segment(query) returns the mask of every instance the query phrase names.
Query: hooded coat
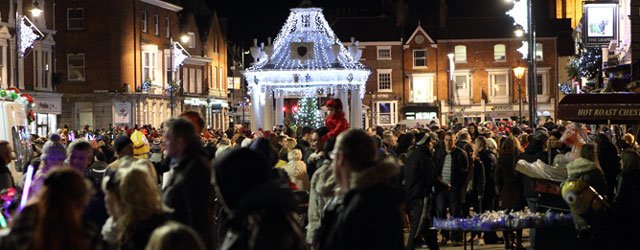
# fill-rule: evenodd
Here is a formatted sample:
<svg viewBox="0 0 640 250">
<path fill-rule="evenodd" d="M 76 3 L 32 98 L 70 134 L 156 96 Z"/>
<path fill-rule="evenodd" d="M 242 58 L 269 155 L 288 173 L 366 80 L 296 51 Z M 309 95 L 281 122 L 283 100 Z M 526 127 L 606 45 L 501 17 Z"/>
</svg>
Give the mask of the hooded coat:
<svg viewBox="0 0 640 250">
<path fill-rule="evenodd" d="M 400 199 L 397 198 L 391 184 L 394 177 L 400 171 L 394 163 L 384 162 L 361 172 L 352 172 L 350 188 L 344 196 L 338 197 L 328 204 L 323 217 L 321 227 L 318 233 L 318 250 L 334 250 L 385 249 L 394 250 L 403 248 L 403 223 L 399 208 Z"/>
<path fill-rule="evenodd" d="M 593 161 L 583 158 L 578 158 L 567 165 L 568 179 L 582 180 L 595 189 L 598 194 L 602 195 L 606 195 L 608 188 L 604 175 L 602 171 Z M 588 223 L 579 215 L 572 211 L 575 228 L 579 231 L 587 230 L 589 227 Z"/>
<path fill-rule="evenodd" d="M 316 170 L 311 179 L 311 184 L 309 200 L 308 214 L 308 219 L 306 239 L 308 243 L 313 243 L 316 232 L 320 227 L 320 222 L 322 217 L 322 213 L 325 206 L 334 196 L 334 191 L 336 187 L 336 182 L 335 175 L 331 168 L 331 160 L 327 159 L 320 161 L 324 162 L 318 170 Z"/>
</svg>

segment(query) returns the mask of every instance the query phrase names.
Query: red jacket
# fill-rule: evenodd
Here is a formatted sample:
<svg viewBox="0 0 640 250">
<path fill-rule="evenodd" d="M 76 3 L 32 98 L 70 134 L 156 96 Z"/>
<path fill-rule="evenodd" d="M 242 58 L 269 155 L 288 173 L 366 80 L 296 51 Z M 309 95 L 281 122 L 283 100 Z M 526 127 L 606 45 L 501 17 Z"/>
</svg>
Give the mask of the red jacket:
<svg viewBox="0 0 640 250">
<path fill-rule="evenodd" d="M 326 135 L 321 138 L 322 141 L 326 141 L 331 138 L 337 137 L 340 133 L 348 129 L 349 128 L 349 124 L 346 119 L 345 116 L 344 112 L 340 111 L 341 112 L 336 112 L 332 113 L 329 117 L 327 117 L 325 121 L 325 125 L 329 130 L 329 131 Z"/>
</svg>

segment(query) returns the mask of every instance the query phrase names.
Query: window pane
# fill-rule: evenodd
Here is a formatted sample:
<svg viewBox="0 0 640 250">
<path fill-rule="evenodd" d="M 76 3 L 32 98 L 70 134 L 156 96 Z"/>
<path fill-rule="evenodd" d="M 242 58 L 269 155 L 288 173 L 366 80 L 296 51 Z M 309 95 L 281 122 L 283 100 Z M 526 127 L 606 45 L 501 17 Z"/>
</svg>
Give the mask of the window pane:
<svg viewBox="0 0 640 250">
<path fill-rule="evenodd" d="M 505 75 L 496 75 L 494 76 L 495 82 L 494 84 L 496 96 L 502 96 L 507 95 L 508 90 L 507 89 L 507 76 Z"/>
<path fill-rule="evenodd" d="M 381 58 L 391 58 L 391 53 L 390 49 L 379 49 L 378 52 L 378 57 Z"/>
<path fill-rule="evenodd" d="M 505 60 L 506 60 L 506 50 L 505 45 L 501 44 L 498 44 L 494 46 L 494 60 L 498 61 Z"/>
<path fill-rule="evenodd" d="M 455 84 L 457 89 L 464 89 L 466 84 L 467 78 L 466 76 L 455 76 Z"/>
<path fill-rule="evenodd" d="M 81 9 L 73 9 L 68 11 L 68 18 L 83 18 L 83 10 Z"/>
<path fill-rule="evenodd" d="M 540 95 L 544 94 L 544 90 L 543 88 L 544 82 L 543 75 L 541 74 L 537 74 L 536 77 L 536 86 L 537 94 Z"/>
<path fill-rule="evenodd" d="M 467 61 L 466 46 L 462 45 L 457 45 L 459 46 L 455 46 L 454 50 L 454 61 L 457 62 L 465 62 Z"/>
<path fill-rule="evenodd" d="M 379 73 L 378 75 L 379 85 L 379 89 L 381 89 L 386 90 L 391 89 L 391 74 L 389 73 Z"/>
<path fill-rule="evenodd" d="M 379 103 L 379 113 L 390 113 L 391 111 L 391 107 L 390 103 Z"/>
<path fill-rule="evenodd" d="M 415 51 L 414 52 L 414 57 L 425 57 L 426 55 L 426 51 L 422 50 L 417 50 Z"/>
</svg>

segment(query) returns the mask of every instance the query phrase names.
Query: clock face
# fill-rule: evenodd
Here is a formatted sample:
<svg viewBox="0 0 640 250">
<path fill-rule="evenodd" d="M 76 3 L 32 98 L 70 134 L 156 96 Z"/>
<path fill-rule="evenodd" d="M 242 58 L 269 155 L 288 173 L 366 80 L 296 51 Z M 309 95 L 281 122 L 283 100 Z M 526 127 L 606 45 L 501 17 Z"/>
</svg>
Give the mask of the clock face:
<svg viewBox="0 0 640 250">
<path fill-rule="evenodd" d="M 418 44 L 422 44 L 424 41 L 424 37 L 421 35 L 416 35 L 415 40 L 416 43 Z"/>
</svg>

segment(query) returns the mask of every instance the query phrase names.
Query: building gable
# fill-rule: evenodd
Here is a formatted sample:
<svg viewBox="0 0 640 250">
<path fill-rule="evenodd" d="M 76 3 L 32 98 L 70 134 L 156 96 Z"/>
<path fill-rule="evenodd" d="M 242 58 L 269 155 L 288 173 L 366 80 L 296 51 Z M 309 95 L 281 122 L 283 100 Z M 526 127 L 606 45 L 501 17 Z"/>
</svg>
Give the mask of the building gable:
<svg viewBox="0 0 640 250">
<path fill-rule="evenodd" d="M 421 27 L 420 22 L 415 30 L 406 42 L 405 45 L 414 44 L 424 44 L 426 41 L 430 44 L 435 44 L 435 42 L 427 33 L 422 27 Z M 422 41 L 420 40 L 425 39 Z"/>
</svg>

